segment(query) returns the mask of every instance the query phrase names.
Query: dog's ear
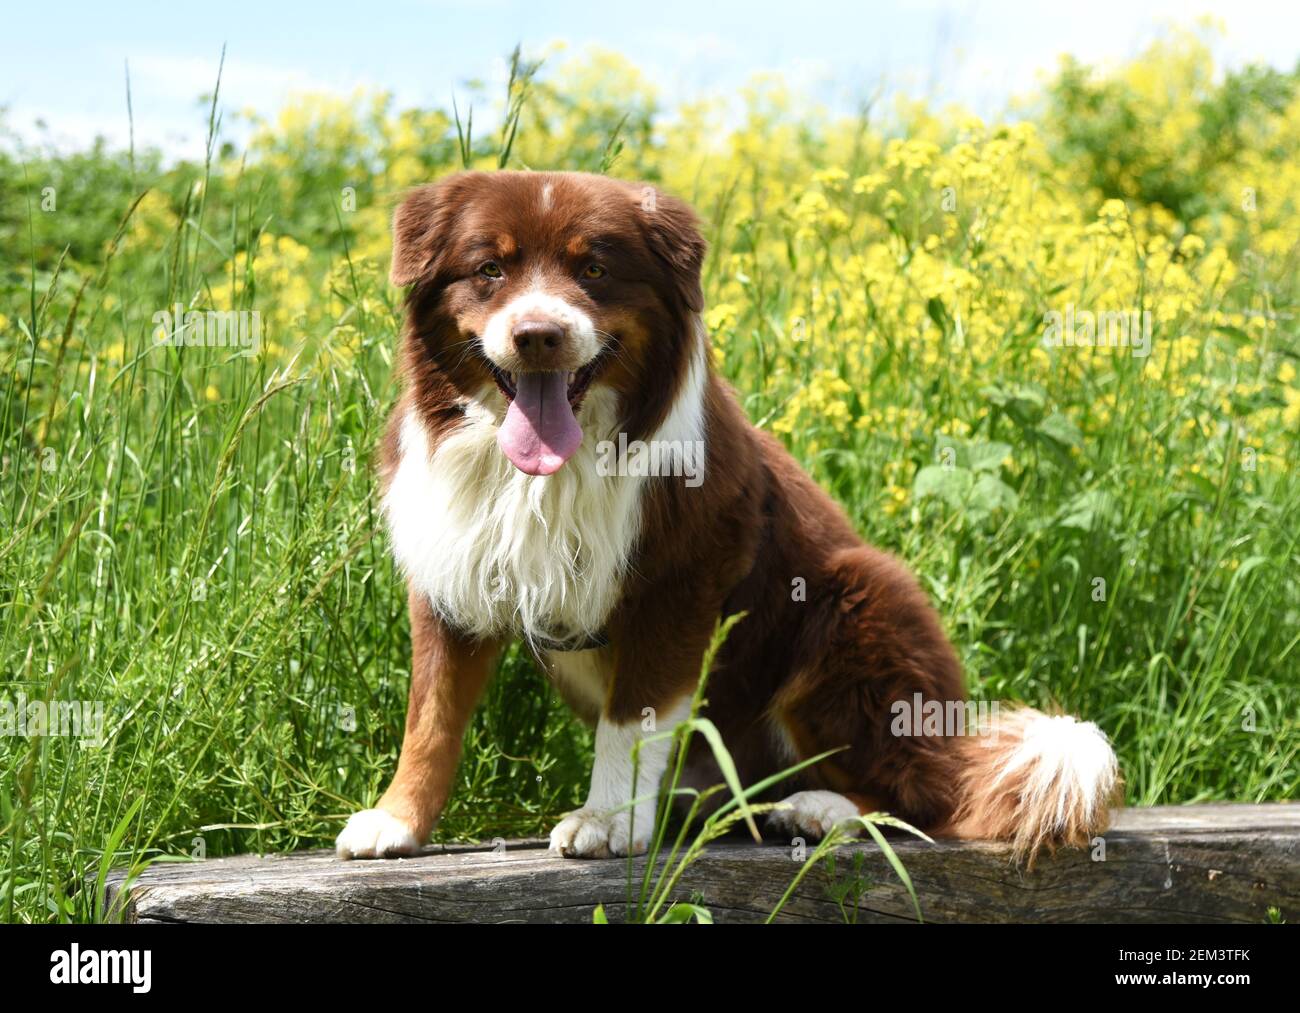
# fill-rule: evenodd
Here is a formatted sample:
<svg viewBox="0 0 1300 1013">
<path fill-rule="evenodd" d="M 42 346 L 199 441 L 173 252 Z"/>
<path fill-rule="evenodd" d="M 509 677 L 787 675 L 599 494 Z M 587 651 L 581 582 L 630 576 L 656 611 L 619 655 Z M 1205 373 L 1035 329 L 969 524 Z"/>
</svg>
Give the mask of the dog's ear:
<svg viewBox="0 0 1300 1013">
<path fill-rule="evenodd" d="M 430 276 L 442 242 L 450 232 L 457 202 L 456 197 L 469 174 L 459 174 L 436 183 L 421 186 L 409 191 L 396 209 L 393 219 L 393 246 L 390 279 L 394 286 L 407 286 Z"/>
<path fill-rule="evenodd" d="M 698 313 L 705 307 L 701 283 L 701 271 L 708 245 L 700 232 L 696 214 L 687 202 L 663 193 L 649 184 L 637 188 L 635 196 L 639 203 L 641 216 L 650 248 L 667 266 L 678 296 L 688 309 Z"/>
</svg>

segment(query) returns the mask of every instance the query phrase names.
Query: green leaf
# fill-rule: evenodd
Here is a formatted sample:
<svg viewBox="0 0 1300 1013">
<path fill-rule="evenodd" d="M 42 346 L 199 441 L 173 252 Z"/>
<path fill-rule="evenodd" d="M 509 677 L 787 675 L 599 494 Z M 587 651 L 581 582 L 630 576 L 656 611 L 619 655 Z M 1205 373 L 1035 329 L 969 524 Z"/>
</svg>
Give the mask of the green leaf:
<svg viewBox="0 0 1300 1013">
<path fill-rule="evenodd" d="M 946 333 L 951 326 L 947 312 L 941 301 L 937 297 L 933 297 L 928 300 L 926 308 L 928 314 L 931 319 L 940 329 Z"/>
<path fill-rule="evenodd" d="M 909 874 L 893 849 L 876 826 L 877 820 L 863 816 L 860 821 L 870 834 L 903 884 L 911 898 L 919 922 L 923 922 L 919 901 Z M 890 818 L 889 824 L 906 829 L 929 841 L 929 838 L 900 820 Z"/>
<path fill-rule="evenodd" d="M 1059 518 L 1056 522 L 1057 526 L 1084 531 L 1091 531 L 1111 523 L 1115 514 L 1115 505 L 1113 495 L 1102 490 L 1089 490 L 1077 496 L 1064 507 Z"/>
<path fill-rule="evenodd" d="M 1019 497 L 1015 490 L 1006 484 L 997 476 L 989 474 L 982 474 L 977 479 L 970 493 L 968 504 L 977 513 L 991 513 L 1001 509 L 1014 510 L 1019 502 Z"/>
<path fill-rule="evenodd" d="M 1008 444 L 1000 442 L 990 442 L 970 445 L 966 450 L 966 464 L 972 471 L 981 472 L 996 472 L 1001 469 L 1003 461 L 1011 455 L 1013 448 Z"/>
<path fill-rule="evenodd" d="M 989 402 L 1002 409 L 1020 424 L 1025 425 L 1034 423 L 1042 416 L 1046 406 L 1046 392 L 1036 384 L 1013 384 L 1004 386 L 986 386 L 979 391 Z"/>
<path fill-rule="evenodd" d="M 733 759 L 723 743 L 721 735 L 716 727 L 708 718 L 695 717 L 686 722 L 691 728 L 704 736 L 712 751 L 716 762 L 730 791 L 739 801 L 740 810 L 753 838 L 757 842 L 761 842 L 761 836 L 754 821 L 752 811 L 747 801 Z"/>
<path fill-rule="evenodd" d="M 682 902 L 677 902 L 657 920 L 656 924 L 676 924 L 687 923 L 693 920 L 703 924 L 713 924 L 712 914 L 705 908 L 700 906 Z"/>
<path fill-rule="evenodd" d="M 1037 429 L 1040 434 L 1050 440 L 1064 447 L 1076 447 L 1082 449 L 1083 443 L 1083 437 L 1081 431 L 1075 422 L 1061 413 L 1055 411 L 1040 422 Z"/>
<path fill-rule="evenodd" d="M 950 468 L 937 465 L 932 465 L 921 469 L 914 480 L 913 493 L 915 498 L 919 500 L 932 497 L 940 499 L 951 506 L 959 508 L 964 504 L 974 483 L 974 475 L 968 470 L 961 467 Z"/>
<path fill-rule="evenodd" d="M 1220 333 L 1232 339 L 1235 344 L 1239 346 L 1246 345 L 1253 345 L 1257 342 L 1247 332 L 1240 328 L 1229 324 L 1220 323 L 1215 325 L 1214 329 Z"/>
<path fill-rule="evenodd" d="M 144 796 L 140 795 L 129 808 L 113 829 L 103 848 L 97 872 L 94 903 L 95 909 L 95 921 L 103 922 L 106 913 L 104 909 L 104 894 L 106 878 L 118 849 L 131 823 L 144 801 Z"/>
</svg>

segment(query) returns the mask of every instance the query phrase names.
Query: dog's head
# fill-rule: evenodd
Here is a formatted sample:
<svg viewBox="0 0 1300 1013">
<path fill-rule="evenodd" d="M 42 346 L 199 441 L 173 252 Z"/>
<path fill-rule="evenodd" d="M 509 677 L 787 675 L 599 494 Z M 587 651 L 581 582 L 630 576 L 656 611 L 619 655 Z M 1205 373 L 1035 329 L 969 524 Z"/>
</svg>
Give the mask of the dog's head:
<svg viewBox="0 0 1300 1013">
<path fill-rule="evenodd" d="M 699 337 L 692 322 L 703 306 L 700 272 L 705 246 L 689 206 L 650 187 L 582 173 L 467 172 L 412 191 L 396 210 L 391 278 L 395 285 L 414 285 L 408 300 L 408 369 L 449 386 L 460 399 L 481 398 L 497 389 L 507 402 L 497 435 L 499 447 L 518 469 L 534 476 L 555 473 L 576 450 L 584 437 L 578 419 L 585 396 L 595 383 L 607 385 L 619 394 L 624 423 L 634 438 L 652 429 L 667 414 Z"/>
</svg>

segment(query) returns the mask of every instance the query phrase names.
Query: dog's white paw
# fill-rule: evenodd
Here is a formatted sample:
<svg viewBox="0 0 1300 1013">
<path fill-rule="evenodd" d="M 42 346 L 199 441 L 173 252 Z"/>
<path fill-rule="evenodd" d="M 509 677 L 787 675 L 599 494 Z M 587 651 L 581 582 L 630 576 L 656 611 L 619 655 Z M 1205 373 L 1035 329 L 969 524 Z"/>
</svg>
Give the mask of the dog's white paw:
<svg viewBox="0 0 1300 1013">
<path fill-rule="evenodd" d="M 416 854 L 422 845 L 407 824 L 382 809 L 373 808 L 360 811 L 352 815 L 336 840 L 336 852 L 339 858 L 387 858 Z"/>
<path fill-rule="evenodd" d="M 817 839 L 824 838 L 836 824 L 859 815 L 858 807 L 846 797 L 834 792 L 822 790 L 800 791 L 780 801 L 781 808 L 770 811 L 766 819 L 767 829 L 787 837 L 802 836 Z"/>
<path fill-rule="evenodd" d="M 569 814 L 552 830 L 550 837 L 550 850 L 565 857 L 598 858 L 627 856 L 631 847 L 632 853 L 639 854 L 646 850 L 652 821 L 647 815 L 637 820 L 636 839 L 630 846 L 631 818 L 627 810 L 611 812 L 584 808 Z"/>
</svg>

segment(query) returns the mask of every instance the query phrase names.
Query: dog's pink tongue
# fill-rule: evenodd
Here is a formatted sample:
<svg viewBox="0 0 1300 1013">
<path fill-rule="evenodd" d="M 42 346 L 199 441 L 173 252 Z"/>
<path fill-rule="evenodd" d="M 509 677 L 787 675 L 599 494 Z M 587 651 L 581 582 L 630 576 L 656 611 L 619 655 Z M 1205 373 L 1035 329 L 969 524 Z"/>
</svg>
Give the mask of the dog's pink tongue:
<svg viewBox="0 0 1300 1013">
<path fill-rule="evenodd" d="M 516 394 L 499 429 L 497 439 L 501 450 L 518 469 L 530 475 L 548 475 L 556 472 L 580 446 L 583 435 L 568 401 L 567 375 L 564 371 L 516 373 Z"/>
</svg>

